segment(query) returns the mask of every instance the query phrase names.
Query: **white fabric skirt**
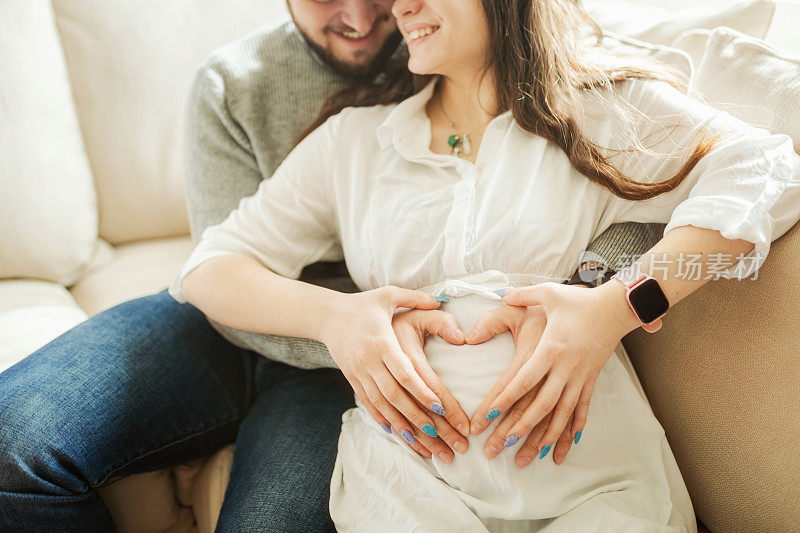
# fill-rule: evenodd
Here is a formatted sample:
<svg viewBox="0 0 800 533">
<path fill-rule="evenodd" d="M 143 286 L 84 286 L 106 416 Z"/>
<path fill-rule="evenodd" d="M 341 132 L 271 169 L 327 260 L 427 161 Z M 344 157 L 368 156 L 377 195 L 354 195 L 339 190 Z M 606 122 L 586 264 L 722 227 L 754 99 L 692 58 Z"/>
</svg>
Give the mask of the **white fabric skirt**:
<svg viewBox="0 0 800 533">
<path fill-rule="evenodd" d="M 434 457 L 426 459 L 413 452 L 398 433 L 386 434 L 360 405 L 345 412 L 331 486 L 330 512 L 338 531 L 343 532 L 608 532 L 697 532 L 695 518 L 689 495 L 661 425 L 655 417 L 621 343 L 602 369 L 595 385 L 587 421 L 579 444 L 573 445 L 561 466 L 552 461 L 552 451 L 541 460 L 537 455 L 529 466 L 520 470 L 513 460 L 521 442 L 490 461 L 483 453 L 484 442 L 497 424 L 497 420 L 479 436 L 469 436 L 469 450 L 465 455 L 457 454 L 450 465 Z M 452 345 L 437 336 L 428 336 L 424 349 L 432 366 L 470 418 L 514 356 L 515 344 L 509 331 L 479 345 Z M 450 291 L 445 294 L 461 293 L 439 308 L 452 314 L 464 332 L 469 332 L 481 314 L 504 303 L 475 291 Z"/>
</svg>

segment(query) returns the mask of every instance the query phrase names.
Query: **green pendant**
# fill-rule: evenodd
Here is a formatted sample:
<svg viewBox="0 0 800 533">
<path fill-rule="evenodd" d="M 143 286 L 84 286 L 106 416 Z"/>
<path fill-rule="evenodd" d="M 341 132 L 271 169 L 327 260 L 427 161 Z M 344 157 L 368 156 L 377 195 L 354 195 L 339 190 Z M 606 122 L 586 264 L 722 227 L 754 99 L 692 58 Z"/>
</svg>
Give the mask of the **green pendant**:
<svg viewBox="0 0 800 533">
<path fill-rule="evenodd" d="M 448 144 L 453 148 L 455 148 L 458 143 L 460 139 L 460 135 L 450 135 L 448 138 Z"/>
</svg>

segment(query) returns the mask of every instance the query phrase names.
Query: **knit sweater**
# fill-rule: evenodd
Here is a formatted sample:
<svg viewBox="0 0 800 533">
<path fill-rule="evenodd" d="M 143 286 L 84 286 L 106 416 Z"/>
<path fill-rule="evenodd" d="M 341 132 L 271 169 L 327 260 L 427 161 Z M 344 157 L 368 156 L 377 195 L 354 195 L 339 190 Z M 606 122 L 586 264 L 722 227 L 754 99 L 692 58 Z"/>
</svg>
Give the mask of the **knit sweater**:
<svg viewBox="0 0 800 533">
<path fill-rule="evenodd" d="M 221 223 L 243 198 L 255 193 L 261 181 L 269 178 L 291 150 L 298 135 L 316 116 L 328 96 L 354 82 L 335 72 L 314 53 L 291 21 L 273 29 L 263 28 L 215 51 L 201 65 L 193 82 L 187 106 L 184 140 L 187 199 L 192 238 L 196 244 L 206 227 Z M 302 368 L 337 367 L 325 345 L 315 340 L 241 331 L 208 319 L 211 325 L 226 339 L 236 345 L 256 352 L 268 358 Z M 627 223 L 614 225 L 590 244 L 588 250 L 602 256 L 608 265 L 617 265 L 621 256 L 642 254 L 660 239 L 663 226 Z M 310 264 L 299 278 L 304 281 L 343 292 L 358 292 L 343 262 Z M 407 50 L 402 43 L 392 56 L 389 62 L 407 62 Z"/>
</svg>

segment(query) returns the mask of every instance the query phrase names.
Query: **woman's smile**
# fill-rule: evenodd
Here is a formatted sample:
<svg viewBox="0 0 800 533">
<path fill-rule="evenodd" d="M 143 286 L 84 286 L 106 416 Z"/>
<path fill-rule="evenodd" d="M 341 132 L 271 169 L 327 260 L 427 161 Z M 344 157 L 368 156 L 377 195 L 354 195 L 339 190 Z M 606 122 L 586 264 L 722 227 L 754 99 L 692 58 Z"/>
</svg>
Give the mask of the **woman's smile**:
<svg viewBox="0 0 800 533">
<path fill-rule="evenodd" d="M 438 30 L 440 26 L 431 25 L 422 27 L 408 31 L 407 31 L 405 39 L 410 50 L 412 45 L 416 46 L 418 44 L 422 41 L 427 40 L 427 37 Z"/>
</svg>

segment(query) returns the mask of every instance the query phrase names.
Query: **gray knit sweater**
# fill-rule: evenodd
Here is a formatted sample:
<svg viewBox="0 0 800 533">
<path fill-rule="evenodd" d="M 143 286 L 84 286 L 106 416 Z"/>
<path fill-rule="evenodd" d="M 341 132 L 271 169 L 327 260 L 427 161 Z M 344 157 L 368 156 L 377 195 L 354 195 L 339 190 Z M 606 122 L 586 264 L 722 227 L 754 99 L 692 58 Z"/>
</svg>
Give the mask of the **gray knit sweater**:
<svg viewBox="0 0 800 533">
<path fill-rule="evenodd" d="M 261 181 L 270 177 L 291 149 L 298 134 L 315 118 L 327 96 L 353 83 L 331 70 L 307 45 L 290 21 L 274 29 L 259 30 L 214 52 L 201 66 L 194 81 L 187 106 L 185 136 L 186 189 L 192 237 L 197 242 L 205 228 L 222 222 L 242 199 L 255 193 Z M 314 340 L 240 331 L 209 320 L 210 324 L 224 337 L 235 345 L 255 351 L 268 358 L 303 368 L 336 367 L 325 345 Z M 664 226 L 627 223 L 613 226 L 591 244 L 589 250 L 602 256 L 609 265 L 615 265 L 622 254 L 641 254 L 660 239 Z M 312 264 L 304 270 L 301 280 L 345 292 L 358 292 L 342 262 Z M 390 61 L 407 61 L 407 53 L 402 43 Z"/>
</svg>

